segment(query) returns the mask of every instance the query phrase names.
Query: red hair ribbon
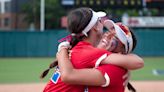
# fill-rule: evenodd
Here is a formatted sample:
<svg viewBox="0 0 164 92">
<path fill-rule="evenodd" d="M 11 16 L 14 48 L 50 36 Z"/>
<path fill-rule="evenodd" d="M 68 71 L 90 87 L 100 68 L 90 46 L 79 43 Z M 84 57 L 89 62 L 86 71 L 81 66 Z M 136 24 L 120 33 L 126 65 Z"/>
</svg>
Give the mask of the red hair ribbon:
<svg viewBox="0 0 164 92">
<path fill-rule="evenodd" d="M 66 41 L 70 42 L 72 38 L 72 35 L 71 34 L 67 36 L 63 38 L 62 38 L 59 40 L 57 41 L 60 42 Z"/>
</svg>

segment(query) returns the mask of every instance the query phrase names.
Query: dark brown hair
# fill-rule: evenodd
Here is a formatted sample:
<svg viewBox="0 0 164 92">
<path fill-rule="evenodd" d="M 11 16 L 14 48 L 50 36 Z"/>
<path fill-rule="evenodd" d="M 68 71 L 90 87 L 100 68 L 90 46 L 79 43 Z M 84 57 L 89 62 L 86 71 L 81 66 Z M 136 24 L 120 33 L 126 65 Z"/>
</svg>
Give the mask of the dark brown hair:
<svg viewBox="0 0 164 92">
<path fill-rule="evenodd" d="M 133 46 L 132 51 L 134 50 L 137 44 L 137 40 L 135 35 L 132 29 L 130 27 L 129 29 L 131 33 L 133 42 Z M 130 90 L 132 92 L 136 92 L 136 90 L 130 82 L 128 82 L 127 86 L 128 90 Z"/>
<path fill-rule="evenodd" d="M 75 34 L 72 38 L 71 42 L 70 43 L 73 48 L 79 41 L 80 41 L 85 37 L 82 33 L 82 32 L 89 23 L 92 17 L 92 10 L 90 8 L 82 7 L 83 8 L 78 8 L 72 11 L 68 14 L 68 22 L 67 20 L 68 24 L 67 22 L 68 26 L 68 30 L 70 33 L 74 33 Z"/>
<path fill-rule="evenodd" d="M 57 59 L 55 59 L 49 66 L 49 68 L 43 71 L 40 76 L 40 79 L 42 79 L 48 74 L 49 70 L 53 68 L 58 65 Z"/>
<path fill-rule="evenodd" d="M 133 46 L 132 51 L 136 48 L 137 43 L 137 39 L 132 29 L 130 27 L 129 29 L 131 33 L 133 42 Z"/>
<path fill-rule="evenodd" d="M 78 8 L 74 10 L 71 11 L 68 15 L 68 24 L 67 22 L 68 26 L 68 30 L 70 33 L 74 33 L 76 35 L 72 35 L 72 38 L 70 44 L 73 48 L 79 41 L 80 41 L 85 37 L 82 33 L 82 32 L 89 23 L 92 17 L 92 10 L 89 8 L 84 7 L 82 8 Z M 49 66 L 49 68 L 44 71 L 43 72 L 40 76 L 41 80 L 43 78 L 48 74 L 49 70 L 53 68 L 58 65 L 58 64 L 57 60 L 54 60 Z M 89 32 L 88 33 L 89 35 Z"/>
</svg>

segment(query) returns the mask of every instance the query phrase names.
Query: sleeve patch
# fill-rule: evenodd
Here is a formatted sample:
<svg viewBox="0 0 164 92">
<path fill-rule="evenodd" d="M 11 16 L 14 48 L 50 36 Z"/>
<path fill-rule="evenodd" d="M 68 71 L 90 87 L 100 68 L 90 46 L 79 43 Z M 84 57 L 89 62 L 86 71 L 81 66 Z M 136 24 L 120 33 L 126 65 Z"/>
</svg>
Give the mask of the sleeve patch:
<svg viewBox="0 0 164 92">
<path fill-rule="evenodd" d="M 60 72 L 58 71 L 56 71 L 51 78 L 51 81 L 56 84 L 57 83 L 59 78 L 60 78 Z"/>
</svg>

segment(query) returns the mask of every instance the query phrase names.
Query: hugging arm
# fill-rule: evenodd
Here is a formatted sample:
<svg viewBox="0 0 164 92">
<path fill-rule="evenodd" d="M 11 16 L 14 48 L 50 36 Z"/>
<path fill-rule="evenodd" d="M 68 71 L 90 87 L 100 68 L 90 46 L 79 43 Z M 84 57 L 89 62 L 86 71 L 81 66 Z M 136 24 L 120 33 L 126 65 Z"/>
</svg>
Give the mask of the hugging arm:
<svg viewBox="0 0 164 92">
<path fill-rule="evenodd" d="M 105 84 L 106 82 L 106 80 L 103 75 L 100 71 L 94 68 L 86 69 L 75 69 L 72 65 L 69 59 L 68 51 L 67 48 L 64 48 L 60 50 L 57 55 L 58 63 L 60 70 L 61 74 L 61 78 L 63 82 L 71 84 L 88 85 L 96 86 L 100 86 Z M 133 54 L 126 55 L 118 54 L 111 54 L 104 60 L 100 63 L 107 64 L 112 64 L 117 65 L 123 67 L 127 69 L 132 69 L 130 70 L 137 69 L 143 67 L 143 60 L 139 57 Z M 136 65 L 133 65 L 134 64 Z"/>
<path fill-rule="evenodd" d="M 60 70 L 61 76 L 61 80 L 66 83 L 73 84 L 86 85 L 99 86 L 105 84 L 106 80 L 105 79 L 100 71 L 94 68 L 93 69 L 89 68 L 91 69 L 74 69 L 69 59 L 68 52 L 69 51 L 65 48 L 63 48 L 63 49 L 59 51 L 57 55 L 58 63 Z"/>
<path fill-rule="evenodd" d="M 144 66 L 144 62 L 143 59 L 138 56 L 134 54 L 125 54 L 127 55 L 121 54 L 115 54 L 113 53 L 106 58 L 106 59 L 101 62 L 101 64 L 113 64 L 124 68 L 130 70 L 135 70 L 143 67 Z"/>
</svg>

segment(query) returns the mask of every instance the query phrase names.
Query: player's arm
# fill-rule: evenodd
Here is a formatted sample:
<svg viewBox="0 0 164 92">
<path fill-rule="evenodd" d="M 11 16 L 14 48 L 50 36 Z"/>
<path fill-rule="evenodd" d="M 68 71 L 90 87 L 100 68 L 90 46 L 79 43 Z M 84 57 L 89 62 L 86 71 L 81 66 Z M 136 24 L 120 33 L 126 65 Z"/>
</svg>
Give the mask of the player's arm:
<svg viewBox="0 0 164 92">
<path fill-rule="evenodd" d="M 68 52 L 69 51 L 65 48 L 61 49 L 63 50 L 60 50 L 57 55 L 58 63 L 61 75 L 61 80 L 66 83 L 73 84 L 85 85 L 100 86 L 106 83 L 106 81 L 104 77 L 100 71 L 94 68 L 92 69 L 74 69 L 74 68 L 71 63 L 69 59 Z"/>
<path fill-rule="evenodd" d="M 62 81 L 70 84 L 74 84 L 87 85 L 99 86 L 106 83 L 106 78 L 105 80 L 104 76 L 99 70 L 95 69 L 74 69 L 69 59 L 68 51 L 67 48 L 64 48 L 60 50 L 59 51 L 57 55 L 58 62 L 61 74 L 61 77 Z M 113 55 L 115 56 L 109 57 L 106 57 L 108 58 L 104 60 L 103 63 L 107 63 L 107 64 L 109 63 L 114 64 L 118 65 L 117 64 L 121 66 L 121 64 L 122 64 L 123 67 L 124 64 L 117 62 L 116 63 L 112 63 L 118 60 L 123 60 L 125 59 L 121 59 L 121 58 L 125 55 L 121 56 L 118 54 L 115 55 L 115 54 L 110 54 Z M 118 57 L 114 57 L 118 55 L 119 57 L 120 59 L 119 59 L 112 60 L 112 59 L 113 57 L 118 58 Z M 129 59 L 132 60 L 131 63 L 134 59 L 135 60 L 133 55 L 132 54 L 133 58 L 131 57 L 133 59 Z M 113 61 L 109 62 L 105 61 L 107 60 L 111 60 Z M 124 57 L 125 58 L 126 58 L 128 57 Z M 137 58 L 139 57 L 134 57 Z M 126 64 L 125 66 L 127 66 Z M 126 61 L 126 59 L 125 60 Z"/>
<path fill-rule="evenodd" d="M 141 68 L 144 66 L 144 62 L 142 58 L 134 54 L 125 54 L 127 55 L 119 54 L 115 54 L 113 53 L 109 55 L 106 59 L 101 62 L 101 64 L 113 64 L 124 68 L 129 70 L 133 70 Z"/>
</svg>

